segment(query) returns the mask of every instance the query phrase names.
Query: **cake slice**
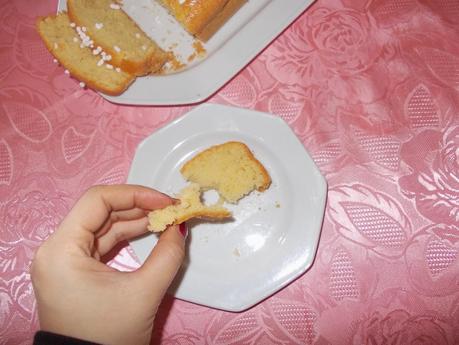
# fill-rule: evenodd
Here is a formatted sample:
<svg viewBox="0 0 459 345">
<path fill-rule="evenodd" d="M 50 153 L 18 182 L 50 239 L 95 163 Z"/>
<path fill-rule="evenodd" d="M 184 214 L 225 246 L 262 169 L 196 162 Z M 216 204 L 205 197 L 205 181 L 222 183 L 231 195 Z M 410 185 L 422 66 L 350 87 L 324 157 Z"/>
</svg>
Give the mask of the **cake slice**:
<svg viewBox="0 0 459 345">
<path fill-rule="evenodd" d="M 218 220 L 231 217 L 231 213 L 219 203 L 211 206 L 204 205 L 201 201 L 201 189 L 199 185 L 195 184 L 191 184 L 182 190 L 178 197 L 180 201 L 176 204 L 168 206 L 162 209 L 150 212 L 148 216 L 149 220 L 148 230 L 155 232 L 160 232 L 164 230 L 170 225 L 182 223 L 192 218 L 205 218 L 211 220 Z"/>
<path fill-rule="evenodd" d="M 254 190 L 263 191 L 267 189 L 271 183 L 271 179 L 268 173 L 262 164 L 256 159 L 251 151 L 244 143 L 233 141 L 213 146 L 201 152 L 183 165 L 181 169 L 181 173 L 188 181 L 196 183 L 205 189 L 215 189 L 227 201 L 231 203 L 235 203 L 240 199 Z"/>
<path fill-rule="evenodd" d="M 111 57 L 110 64 L 121 67 L 124 70 L 137 76 L 140 76 L 156 72 L 163 66 L 167 59 L 167 54 L 141 30 L 139 26 L 125 13 L 117 2 L 112 0 L 68 0 L 67 5 L 69 17 L 75 24 Z"/>
<path fill-rule="evenodd" d="M 162 231 L 172 224 L 179 224 L 194 217 L 210 219 L 223 219 L 231 217 L 231 213 L 221 205 L 225 200 L 231 203 L 235 203 L 240 199 L 254 190 L 263 191 L 270 187 L 271 179 L 265 168 L 254 156 L 248 147 L 244 143 L 232 141 L 213 146 L 199 153 L 183 165 L 181 173 L 191 184 L 180 192 L 178 203 L 149 213 L 149 230 L 156 232 Z M 214 189 L 220 194 L 220 199 L 217 204 L 210 206 L 204 205 L 201 201 L 201 191 Z"/>
<path fill-rule="evenodd" d="M 93 54 L 92 50 L 88 47 L 83 45 L 76 31 L 71 27 L 69 18 L 66 13 L 61 13 L 54 16 L 42 17 L 38 19 L 36 24 L 38 32 L 51 54 L 57 59 L 62 66 L 66 68 L 71 76 L 83 82 L 86 86 L 109 95 L 118 95 L 125 91 L 135 78 L 133 75 L 111 65 L 100 63 L 101 57 Z"/>
<path fill-rule="evenodd" d="M 159 0 L 186 30 L 191 34 L 204 41 L 208 40 L 228 19 L 234 15 L 237 11 L 247 0 Z"/>
</svg>

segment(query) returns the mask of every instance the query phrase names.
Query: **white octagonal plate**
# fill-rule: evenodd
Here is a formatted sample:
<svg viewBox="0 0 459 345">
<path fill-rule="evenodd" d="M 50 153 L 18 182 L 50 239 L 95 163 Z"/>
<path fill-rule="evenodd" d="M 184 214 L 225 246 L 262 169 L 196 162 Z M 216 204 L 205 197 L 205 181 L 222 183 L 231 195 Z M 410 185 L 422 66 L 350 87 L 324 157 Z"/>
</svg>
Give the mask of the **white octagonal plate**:
<svg viewBox="0 0 459 345">
<path fill-rule="evenodd" d="M 189 222 L 190 229 L 187 241 L 187 258 L 170 292 L 178 298 L 199 304 L 228 311 L 243 311 L 274 293 L 305 272 L 312 264 L 318 244 L 325 206 L 327 187 L 325 180 L 300 142 L 286 123 L 280 118 L 267 114 L 248 110 L 217 105 L 206 104 L 198 107 L 149 136 L 137 148 L 127 182 L 149 186 L 173 196 L 186 184 L 179 171 L 180 167 L 196 153 L 213 145 L 232 140 L 245 142 L 267 169 L 272 179 L 272 186 L 263 193 L 255 192 L 244 198 L 236 205 L 225 204 L 233 213 L 234 219 L 230 221 L 211 223 L 197 221 Z M 157 241 L 157 235 L 151 234 L 130 242 L 141 263 L 145 260 Z M 216 197 L 207 192 L 206 199 Z"/>
</svg>

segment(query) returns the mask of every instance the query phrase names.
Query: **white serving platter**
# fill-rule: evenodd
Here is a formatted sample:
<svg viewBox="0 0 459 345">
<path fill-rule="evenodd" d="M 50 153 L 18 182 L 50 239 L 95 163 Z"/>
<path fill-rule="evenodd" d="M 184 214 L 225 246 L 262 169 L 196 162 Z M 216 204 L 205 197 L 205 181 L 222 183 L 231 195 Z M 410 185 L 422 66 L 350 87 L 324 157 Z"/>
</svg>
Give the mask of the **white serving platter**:
<svg viewBox="0 0 459 345">
<path fill-rule="evenodd" d="M 312 4 L 314 0 L 249 0 L 209 41 L 203 44 L 206 51 L 205 57 L 193 60 L 182 70 L 165 74 L 138 78 L 123 94 L 116 96 L 100 95 L 110 101 L 121 104 L 144 105 L 174 105 L 191 104 L 204 101 L 215 93 L 231 79 L 285 29 L 305 10 Z M 194 41 L 176 22 L 171 19 L 170 15 L 153 0 L 123 0 L 123 8 L 138 24 L 151 37 L 164 49 L 172 49 L 178 56 L 179 60 L 186 61 L 193 51 L 192 45 Z M 66 0 L 59 0 L 58 7 L 59 12 L 66 9 Z"/>
</svg>

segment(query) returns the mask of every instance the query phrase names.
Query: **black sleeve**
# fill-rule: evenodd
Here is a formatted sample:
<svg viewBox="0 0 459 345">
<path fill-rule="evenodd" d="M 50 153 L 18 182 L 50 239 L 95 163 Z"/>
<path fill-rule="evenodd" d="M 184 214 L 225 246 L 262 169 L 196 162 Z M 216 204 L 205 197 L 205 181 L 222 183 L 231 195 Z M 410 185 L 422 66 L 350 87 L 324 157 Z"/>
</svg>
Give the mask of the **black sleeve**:
<svg viewBox="0 0 459 345">
<path fill-rule="evenodd" d="M 91 342 L 62 335 L 52 333 L 43 331 L 39 331 L 35 333 L 33 345 L 98 345 L 98 344 Z"/>
</svg>

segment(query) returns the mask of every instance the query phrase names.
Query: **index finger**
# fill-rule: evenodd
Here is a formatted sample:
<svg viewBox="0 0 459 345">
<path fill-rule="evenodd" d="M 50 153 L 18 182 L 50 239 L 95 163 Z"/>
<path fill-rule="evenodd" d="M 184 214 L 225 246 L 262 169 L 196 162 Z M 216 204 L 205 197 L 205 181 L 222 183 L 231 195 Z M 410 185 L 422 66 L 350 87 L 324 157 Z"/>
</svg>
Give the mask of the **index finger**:
<svg viewBox="0 0 459 345">
<path fill-rule="evenodd" d="M 173 199 L 166 195 L 160 192 L 144 186 L 123 184 L 125 185 L 96 186 L 92 187 L 86 191 L 74 206 L 61 224 L 61 228 L 68 228 L 96 232 L 103 224 L 112 211 L 127 210 L 135 208 L 139 208 L 147 210 L 151 210 L 165 207 L 173 203 Z"/>
</svg>

